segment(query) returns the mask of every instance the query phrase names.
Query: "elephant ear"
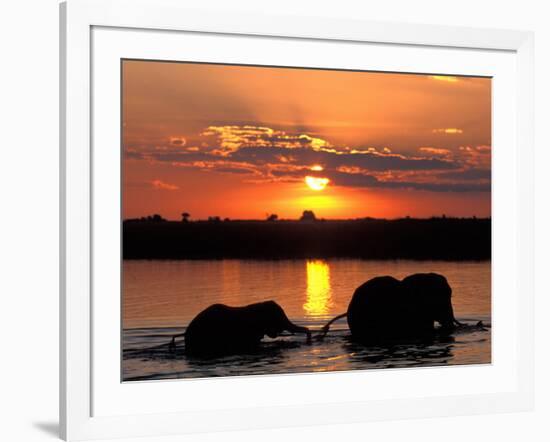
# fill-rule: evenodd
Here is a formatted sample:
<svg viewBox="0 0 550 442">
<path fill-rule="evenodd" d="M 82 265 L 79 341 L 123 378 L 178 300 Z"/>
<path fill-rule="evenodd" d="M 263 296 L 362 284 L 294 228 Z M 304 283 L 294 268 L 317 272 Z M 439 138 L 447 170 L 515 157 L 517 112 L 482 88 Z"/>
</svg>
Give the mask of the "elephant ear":
<svg viewBox="0 0 550 442">
<path fill-rule="evenodd" d="M 405 289 L 410 295 L 421 298 L 425 298 L 433 300 L 435 298 L 447 298 L 451 296 L 452 290 L 446 278 L 442 275 L 435 273 L 417 273 L 404 278 L 402 282 Z"/>
<path fill-rule="evenodd" d="M 255 314 L 252 315 L 252 319 L 256 324 L 256 328 L 263 331 L 263 334 L 271 338 L 275 338 L 285 329 L 287 324 L 289 321 L 282 307 L 273 300 L 269 300 L 254 305 Z"/>
</svg>

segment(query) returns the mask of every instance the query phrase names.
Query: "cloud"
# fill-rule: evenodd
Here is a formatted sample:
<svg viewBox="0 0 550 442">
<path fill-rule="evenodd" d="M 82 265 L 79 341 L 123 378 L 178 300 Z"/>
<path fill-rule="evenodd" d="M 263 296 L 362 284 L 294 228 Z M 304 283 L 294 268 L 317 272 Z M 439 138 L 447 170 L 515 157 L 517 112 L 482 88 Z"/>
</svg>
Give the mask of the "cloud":
<svg viewBox="0 0 550 442">
<path fill-rule="evenodd" d="M 221 166 L 223 167 L 216 167 L 213 169 L 217 172 L 222 173 L 245 174 L 248 174 L 255 173 L 249 169 L 236 167 L 225 167 Z"/>
<path fill-rule="evenodd" d="M 378 177 L 372 174 L 346 170 L 332 170 L 330 171 L 325 171 L 319 176 L 329 180 L 334 186 L 361 188 L 394 189 L 406 189 L 437 192 L 483 192 L 490 191 L 491 186 L 489 182 L 483 181 L 477 182 L 465 181 L 467 182 L 455 181 L 410 181 L 403 177 L 396 176 L 390 177 Z M 275 171 L 273 174 L 277 177 L 277 181 L 288 182 L 300 182 L 304 180 L 304 173 L 297 171 Z"/>
<path fill-rule="evenodd" d="M 482 145 L 473 147 L 471 146 L 460 146 L 457 151 L 455 155 L 463 164 L 471 167 L 482 168 L 490 168 L 491 164 L 491 147 L 489 146 Z"/>
<path fill-rule="evenodd" d="M 453 76 L 439 75 L 433 75 L 429 76 L 429 78 L 434 80 L 447 82 L 451 83 L 455 83 L 459 81 L 459 79 L 458 78 Z"/>
<path fill-rule="evenodd" d="M 379 171 L 388 170 L 421 170 L 444 169 L 453 169 L 457 165 L 443 159 L 419 157 L 408 157 L 396 154 L 382 153 L 370 150 L 356 150 L 340 151 L 314 150 L 308 147 L 291 152 L 295 163 L 305 165 L 319 164 L 325 167 L 357 166 L 366 169 Z M 242 147 L 230 155 L 233 160 L 259 164 L 276 163 L 281 155 L 284 155 L 287 147 L 273 146 L 260 148 L 255 146 Z"/>
<path fill-rule="evenodd" d="M 432 130 L 432 133 L 449 134 L 453 135 L 454 134 L 462 134 L 463 132 L 463 130 L 458 128 L 438 128 Z"/>
<path fill-rule="evenodd" d="M 179 136 L 172 136 L 174 137 L 170 137 L 170 144 L 177 146 L 185 146 L 186 144 L 186 138 Z"/>
<path fill-rule="evenodd" d="M 347 173 L 339 171 L 333 171 L 326 176 L 336 185 L 351 187 L 380 188 L 393 189 L 403 189 L 422 190 L 436 192 L 484 192 L 490 190 L 490 182 L 466 182 L 432 181 L 412 181 L 402 180 L 397 177 L 391 177 L 394 179 L 381 179 L 371 174 L 355 173 Z"/>
<path fill-rule="evenodd" d="M 166 183 L 158 179 L 151 181 L 151 184 L 154 189 L 161 190 L 165 190 L 172 191 L 177 190 L 180 188 L 176 185 Z"/>
<path fill-rule="evenodd" d="M 462 146 L 454 150 L 429 146 L 418 147 L 417 154 L 396 154 L 388 147 L 352 147 L 334 144 L 317 136 L 300 132 L 292 133 L 263 126 L 242 125 L 208 126 L 187 147 L 188 137 L 168 138 L 168 144 L 150 144 L 126 147 L 124 151 L 125 159 L 167 163 L 177 167 L 192 168 L 208 172 L 241 175 L 246 182 L 302 182 L 307 175 L 322 179 L 328 179 L 335 186 L 386 188 L 402 188 L 440 192 L 490 191 L 490 179 L 491 147 L 483 145 L 477 146 Z M 160 180 L 155 180 L 151 183 L 154 188 L 164 190 L 178 190 L 176 185 L 165 183 Z M 454 133 L 460 129 L 438 129 Z"/>
<path fill-rule="evenodd" d="M 476 146 L 475 149 L 476 151 L 481 152 L 489 153 L 490 155 L 491 150 L 491 146 L 482 145 L 480 146 Z"/>
<path fill-rule="evenodd" d="M 479 169 L 473 168 L 459 171 L 447 172 L 439 176 L 444 179 L 469 180 L 485 180 L 487 181 L 491 179 L 491 169 Z"/>
<path fill-rule="evenodd" d="M 308 147 L 314 150 L 321 150 L 330 148 L 330 144 L 325 140 L 305 134 L 289 134 L 283 131 L 273 129 L 268 127 L 245 125 L 246 126 L 227 125 L 223 126 L 211 126 L 201 133 L 204 137 L 215 137 L 219 148 L 212 150 L 212 153 L 224 156 L 228 156 L 244 147 L 277 147 L 287 149 L 295 149 Z"/>
<path fill-rule="evenodd" d="M 454 169 L 456 165 L 444 158 L 435 158 L 423 156 L 409 156 L 393 153 L 386 147 L 380 152 L 375 147 L 353 148 L 345 146 L 334 146 L 326 140 L 306 134 L 290 134 L 264 127 L 238 126 L 211 127 L 202 133 L 207 138 L 214 136 L 214 143 L 205 142 L 201 148 L 181 146 L 168 149 L 156 146 L 137 149 L 132 147 L 125 150 L 125 157 L 129 159 L 147 159 L 151 161 L 159 161 L 183 163 L 192 163 L 198 161 L 240 162 L 253 167 L 259 167 L 269 164 L 291 163 L 310 167 L 315 164 L 327 167 L 355 166 L 374 171 L 395 170 L 421 170 Z"/>
<path fill-rule="evenodd" d="M 420 147 L 419 149 L 421 152 L 433 155 L 442 156 L 448 156 L 451 152 L 450 150 L 442 148 L 424 147 Z"/>
</svg>

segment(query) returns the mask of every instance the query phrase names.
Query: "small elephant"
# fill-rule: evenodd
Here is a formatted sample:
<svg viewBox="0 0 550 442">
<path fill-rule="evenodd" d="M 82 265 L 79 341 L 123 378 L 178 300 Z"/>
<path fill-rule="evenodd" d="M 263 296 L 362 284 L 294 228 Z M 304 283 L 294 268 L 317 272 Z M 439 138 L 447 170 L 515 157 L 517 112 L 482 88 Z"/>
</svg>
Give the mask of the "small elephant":
<svg viewBox="0 0 550 442">
<path fill-rule="evenodd" d="M 459 323 L 455 318 L 451 301 L 452 290 L 444 276 L 435 273 L 412 274 L 401 281 L 389 276 L 375 277 L 366 282 L 356 289 L 346 313 L 338 316 L 329 322 L 322 330 L 326 334 L 331 323 L 340 318 L 347 317 L 348 324 L 354 340 L 367 343 L 375 343 L 433 336 L 435 331 L 434 320 L 441 325 L 439 332 L 444 333 L 451 333 Z"/>
<path fill-rule="evenodd" d="M 290 321 L 281 307 L 273 300 L 240 307 L 233 307 L 221 304 L 214 304 L 202 311 L 191 321 L 184 334 L 185 338 L 185 352 L 190 355 L 204 355 L 233 354 L 249 350 L 258 345 L 264 335 L 274 338 L 285 330 L 294 333 L 303 333 L 307 335 L 307 342 L 311 341 L 311 334 L 308 328 L 295 325 Z M 170 346 L 175 347 L 174 337 Z"/>
</svg>

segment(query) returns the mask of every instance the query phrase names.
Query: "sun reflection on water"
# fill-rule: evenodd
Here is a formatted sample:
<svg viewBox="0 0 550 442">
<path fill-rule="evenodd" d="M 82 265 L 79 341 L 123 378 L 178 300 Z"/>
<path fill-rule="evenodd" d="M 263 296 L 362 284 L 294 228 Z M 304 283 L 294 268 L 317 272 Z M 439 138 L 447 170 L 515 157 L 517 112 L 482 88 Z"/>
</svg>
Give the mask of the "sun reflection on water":
<svg viewBox="0 0 550 442">
<path fill-rule="evenodd" d="M 306 301 L 303 306 L 304 310 L 308 316 L 323 316 L 329 313 L 332 302 L 332 296 L 330 278 L 330 268 L 328 264 L 321 260 L 311 260 L 306 262 L 307 279 L 306 296 Z"/>
</svg>

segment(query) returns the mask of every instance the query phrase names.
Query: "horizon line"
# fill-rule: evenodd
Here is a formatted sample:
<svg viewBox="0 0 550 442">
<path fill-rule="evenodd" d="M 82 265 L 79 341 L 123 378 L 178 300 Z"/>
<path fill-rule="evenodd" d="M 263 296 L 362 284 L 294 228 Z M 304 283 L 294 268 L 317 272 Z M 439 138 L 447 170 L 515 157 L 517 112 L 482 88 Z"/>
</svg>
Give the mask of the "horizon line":
<svg viewBox="0 0 550 442">
<path fill-rule="evenodd" d="M 476 215 L 466 216 L 458 216 L 442 214 L 443 215 L 434 215 L 425 217 L 405 216 L 391 218 L 364 216 L 366 217 L 346 218 L 330 218 L 316 217 L 311 220 L 322 221 L 350 221 L 373 220 L 387 221 L 406 220 L 420 220 L 443 219 L 471 219 L 484 220 L 491 219 L 492 215 L 486 216 L 480 216 Z M 300 218 L 279 218 L 271 220 L 267 219 L 269 215 L 264 218 L 231 218 L 214 215 L 204 218 L 197 218 L 193 219 L 189 218 L 186 222 L 210 222 L 214 220 L 225 222 L 232 222 L 236 221 L 243 222 L 265 222 L 304 221 Z M 154 214 L 139 217 L 125 218 L 122 219 L 123 222 L 130 221 L 144 221 L 153 220 L 153 217 L 158 215 L 162 221 L 169 222 L 182 222 L 182 219 L 170 219 L 164 218 L 159 214 Z"/>
</svg>

